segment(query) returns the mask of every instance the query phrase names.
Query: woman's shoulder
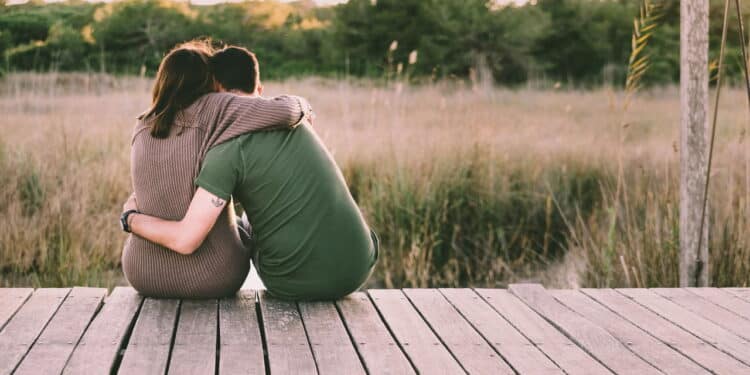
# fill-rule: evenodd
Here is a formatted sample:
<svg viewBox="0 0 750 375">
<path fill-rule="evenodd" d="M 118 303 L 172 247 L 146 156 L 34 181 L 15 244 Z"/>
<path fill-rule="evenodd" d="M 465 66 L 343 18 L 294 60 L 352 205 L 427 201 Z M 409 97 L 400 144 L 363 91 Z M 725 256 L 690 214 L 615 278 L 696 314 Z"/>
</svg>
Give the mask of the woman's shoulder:
<svg viewBox="0 0 750 375">
<path fill-rule="evenodd" d="M 222 92 L 216 92 L 203 95 L 199 98 L 183 112 L 184 116 L 183 119 L 196 125 L 205 127 L 208 124 L 216 120 L 216 118 L 220 117 L 236 96 L 234 94 Z"/>
<path fill-rule="evenodd" d="M 147 131 L 151 128 L 153 120 L 153 116 L 149 116 L 147 112 L 144 112 L 136 118 L 135 124 L 132 132 L 131 141 L 131 145 L 134 144 L 139 136 L 145 133 L 148 134 Z"/>
<path fill-rule="evenodd" d="M 231 102 L 236 98 L 236 95 L 231 93 L 225 92 L 213 92 L 204 95 L 195 102 L 205 107 L 218 108 L 228 105 Z"/>
</svg>

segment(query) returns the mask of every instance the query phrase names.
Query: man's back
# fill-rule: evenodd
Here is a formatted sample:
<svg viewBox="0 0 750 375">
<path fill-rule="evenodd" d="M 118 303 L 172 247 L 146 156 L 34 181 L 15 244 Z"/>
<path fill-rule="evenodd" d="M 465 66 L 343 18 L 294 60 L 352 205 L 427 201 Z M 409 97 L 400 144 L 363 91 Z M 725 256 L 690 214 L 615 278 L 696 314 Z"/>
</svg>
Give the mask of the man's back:
<svg viewBox="0 0 750 375">
<path fill-rule="evenodd" d="M 213 148 L 207 155 L 197 185 L 220 197 L 227 198 L 231 194 L 241 203 L 253 226 L 254 238 L 254 251 L 257 255 L 256 264 L 261 277 L 271 293 L 290 299 L 322 299 L 335 298 L 353 291 L 366 280 L 376 257 L 376 244 L 333 159 L 310 126 L 301 126 L 294 130 L 265 132 L 245 135 Z"/>
</svg>

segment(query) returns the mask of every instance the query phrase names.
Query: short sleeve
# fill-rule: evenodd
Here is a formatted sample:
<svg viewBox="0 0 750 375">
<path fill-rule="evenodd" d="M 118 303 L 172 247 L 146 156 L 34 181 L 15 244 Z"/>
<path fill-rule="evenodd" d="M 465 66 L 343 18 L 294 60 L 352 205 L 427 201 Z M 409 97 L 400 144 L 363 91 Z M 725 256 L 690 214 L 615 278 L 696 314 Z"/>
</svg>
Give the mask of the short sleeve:
<svg viewBox="0 0 750 375">
<path fill-rule="evenodd" d="M 237 140 L 236 139 L 210 149 L 205 158 L 199 174 L 195 181 L 196 185 L 224 200 L 229 200 L 239 179 L 239 173 L 238 166 L 239 158 Z"/>
</svg>

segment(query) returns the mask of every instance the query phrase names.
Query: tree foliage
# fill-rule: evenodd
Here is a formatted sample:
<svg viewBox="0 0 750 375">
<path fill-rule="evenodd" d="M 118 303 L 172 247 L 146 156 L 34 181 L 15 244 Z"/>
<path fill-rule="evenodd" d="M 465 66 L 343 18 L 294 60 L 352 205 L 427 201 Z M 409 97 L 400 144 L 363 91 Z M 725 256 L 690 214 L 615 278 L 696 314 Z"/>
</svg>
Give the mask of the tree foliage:
<svg viewBox="0 0 750 375">
<path fill-rule="evenodd" d="M 209 37 L 222 42 L 244 45 L 258 53 L 265 77 L 278 78 L 293 75 L 346 75 L 384 77 L 401 74 L 415 80 L 480 77 L 490 77 L 500 84 L 519 84 L 530 80 L 587 85 L 606 83 L 623 84 L 627 68 L 634 17 L 638 15 L 638 2 L 622 0 L 539 0 L 533 5 L 500 7 L 492 0 L 352 0 L 334 7 L 316 7 L 311 0 L 284 3 L 273 0 L 198 6 L 170 0 L 123 0 L 110 3 L 92 3 L 70 0 L 66 2 L 43 5 L 39 2 L 9 6 L 0 3 L 0 53 L 4 58 L 3 70 L 87 70 L 154 74 L 162 55 L 177 43 L 197 37 Z M 679 0 L 654 0 L 660 3 L 664 15 L 649 44 L 649 69 L 643 78 L 646 84 L 675 82 L 679 75 Z M 711 0 L 711 40 L 714 47 L 721 25 L 721 0 Z M 729 46 L 727 75 L 738 76 L 741 62 L 735 57 L 738 45 Z M 729 35 L 738 35 L 735 26 Z"/>
</svg>

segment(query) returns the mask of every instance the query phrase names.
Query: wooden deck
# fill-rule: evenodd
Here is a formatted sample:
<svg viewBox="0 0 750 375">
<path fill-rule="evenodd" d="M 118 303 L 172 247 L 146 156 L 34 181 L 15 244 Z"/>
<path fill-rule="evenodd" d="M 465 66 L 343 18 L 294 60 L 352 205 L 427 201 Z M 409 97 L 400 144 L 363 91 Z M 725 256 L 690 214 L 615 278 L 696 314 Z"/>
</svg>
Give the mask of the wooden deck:
<svg viewBox="0 0 750 375">
<path fill-rule="evenodd" d="M 547 290 L 536 284 L 516 284 L 507 289 L 434 289 L 368 290 L 336 302 L 294 303 L 266 298 L 263 293 L 244 289 L 236 298 L 217 300 L 160 300 L 143 298 L 129 288 L 116 288 L 108 297 L 105 288 L 47 289 L 0 289 L 0 374 L 216 374 L 386 374 L 522 374 L 750 374 L 750 289 L 617 289 Z"/>
</svg>

